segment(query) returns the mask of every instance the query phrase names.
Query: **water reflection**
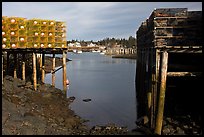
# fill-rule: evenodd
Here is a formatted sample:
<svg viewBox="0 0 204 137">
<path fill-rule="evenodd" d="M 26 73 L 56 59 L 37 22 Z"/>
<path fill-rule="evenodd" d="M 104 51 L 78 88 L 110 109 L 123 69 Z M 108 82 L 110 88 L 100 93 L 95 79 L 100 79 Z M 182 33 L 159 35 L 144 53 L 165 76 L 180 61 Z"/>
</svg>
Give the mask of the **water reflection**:
<svg viewBox="0 0 204 137">
<path fill-rule="evenodd" d="M 67 75 L 70 82 L 69 88 L 66 96 L 74 96 L 76 97 L 75 101 L 71 104 L 71 108 L 75 111 L 77 115 L 81 116 L 82 118 L 90 120 L 87 124 L 90 126 L 99 125 L 103 125 L 109 123 L 114 123 L 120 126 L 126 126 L 130 129 L 133 129 L 135 127 L 136 115 L 136 106 L 135 83 L 135 79 L 136 61 L 128 59 L 114 59 L 108 56 L 101 55 L 97 53 L 90 53 L 74 54 L 68 53 L 68 57 L 72 59 L 72 61 L 67 63 Z M 62 70 L 59 70 L 56 75 L 56 87 L 62 89 Z M 45 79 L 46 83 L 51 83 L 51 75 L 47 74 Z M 82 100 L 87 98 L 91 98 L 91 102 L 85 102 Z"/>
</svg>

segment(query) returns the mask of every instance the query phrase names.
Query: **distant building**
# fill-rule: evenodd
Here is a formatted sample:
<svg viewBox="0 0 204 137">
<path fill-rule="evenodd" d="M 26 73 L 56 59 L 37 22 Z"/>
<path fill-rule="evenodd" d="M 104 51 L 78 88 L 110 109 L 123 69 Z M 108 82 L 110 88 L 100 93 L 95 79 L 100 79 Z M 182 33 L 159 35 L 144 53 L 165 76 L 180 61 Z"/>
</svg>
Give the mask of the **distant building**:
<svg viewBox="0 0 204 137">
<path fill-rule="evenodd" d="M 68 47 L 81 47 L 81 44 L 78 42 L 74 42 L 76 43 L 70 43 L 69 42 Z"/>
<path fill-rule="evenodd" d="M 89 47 L 95 47 L 96 45 L 97 44 L 93 44 L 91 41 L 91 43 L 86 46 Z"/>
<path fill-rule="evenodd" d="M 81 47 L 81 44 L 79 42 L 75 42 L 74 46 L 75 45 L 77 47 Z"/>
<path fill-rule="evenodd" d="M 73 43 L 69 43 L 68 46 L 69 47 L 73 47 L 75 45 Z"/>
</svg>

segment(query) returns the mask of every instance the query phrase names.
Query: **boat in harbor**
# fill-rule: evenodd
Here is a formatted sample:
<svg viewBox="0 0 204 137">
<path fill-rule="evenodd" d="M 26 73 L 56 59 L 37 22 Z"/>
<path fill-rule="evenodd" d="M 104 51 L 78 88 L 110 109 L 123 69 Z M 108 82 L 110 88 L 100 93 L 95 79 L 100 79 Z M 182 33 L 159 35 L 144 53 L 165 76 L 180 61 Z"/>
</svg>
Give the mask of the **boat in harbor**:
<svg viewBox="0 0 204 137">
<path fill-rule="evenodd" d="M 77 53 L 77 50 L 75 49 L 73 49 L 73 53 Z"/>
<path fill-rule="evenodd" d="M 81 52 L 83 51 L 79 50 L 74 49 L 73 52 L 74 53 L 79 53 L 77 54 L 83 53 Z"/>
</svg>

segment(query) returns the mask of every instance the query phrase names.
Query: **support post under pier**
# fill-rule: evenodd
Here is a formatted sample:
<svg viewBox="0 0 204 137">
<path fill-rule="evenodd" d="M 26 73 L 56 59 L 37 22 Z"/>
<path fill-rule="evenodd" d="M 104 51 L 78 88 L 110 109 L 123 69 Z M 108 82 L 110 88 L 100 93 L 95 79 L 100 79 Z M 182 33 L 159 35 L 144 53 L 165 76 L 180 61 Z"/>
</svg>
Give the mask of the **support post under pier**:
<svg viewBox="0 0 204 137">
<path fill-rule="evenodd" d="M 33 51 L 33 85 L 35 92 L 37 89 L 37 81 L 36 68 L 36 55 Z"/>
<path fill-rule="evenodd" d="M 46 54 L 42 53 L 42 59 L 41 57 L 42 61 L 42 75 L 41 80 L 44 84 L 45 78 L 45 55 Z"/>
<path fill-rule="evenodd" d="M 53 71 L 52 76 L 52 86 L 55 86 L 55 54 L 53 53 L 52 67 L 52 73 Z"/>
<path fill-rule="evenodd" d="M 155 133 L 161 135 L 162 126 L 163 118 L 164 109 L 165 99 L 166 83 L 167 73 L 168 59 L 168 55 L 167 51 L 164 51 L 162 54 L 161 70 L 161 78 L 160 91 L 158 105 L 158 111 L 156 120 L 156 124 Z"/>
<path fill-rule="evenodd" d="M 66 91 L 67 90 L 66 81 L 66 51 L 63 51 L 63 90 Z"/>
</svg>

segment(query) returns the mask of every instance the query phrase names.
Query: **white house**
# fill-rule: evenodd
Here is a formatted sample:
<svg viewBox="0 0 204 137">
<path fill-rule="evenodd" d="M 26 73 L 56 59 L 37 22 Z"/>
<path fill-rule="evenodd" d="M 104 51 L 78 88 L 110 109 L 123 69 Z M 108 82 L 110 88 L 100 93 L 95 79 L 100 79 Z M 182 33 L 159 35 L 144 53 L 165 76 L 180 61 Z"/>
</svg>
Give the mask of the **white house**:
<svg viewBox="0 0 204 137">
<path fill-rule="evenodd" d="M 69 47 L 73 47 L 75 45 L 73 43 L 69 43 L 68 46 Z"/>
<path fill-rule="evenodd" d="M 75 42 L 75 46 L 77 47 L 81 47 L 81 44 L 79 42 Z"/>
<path fill-rule="evenodd" d="M 89 47 L 95 47 L 96 45 L 97 44 L 93 44 L 91 41 L 91 43 L 86 46 Z"/>
</svg>

